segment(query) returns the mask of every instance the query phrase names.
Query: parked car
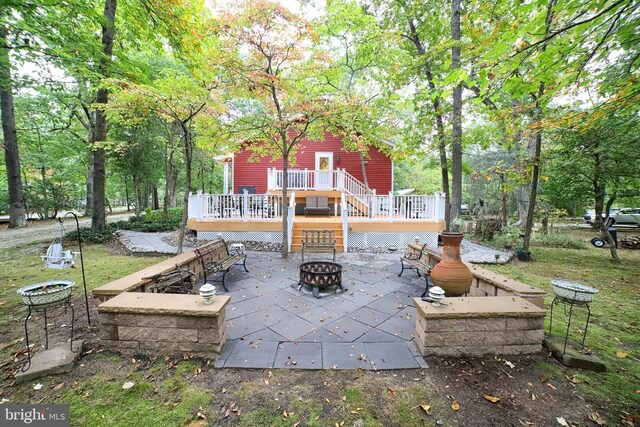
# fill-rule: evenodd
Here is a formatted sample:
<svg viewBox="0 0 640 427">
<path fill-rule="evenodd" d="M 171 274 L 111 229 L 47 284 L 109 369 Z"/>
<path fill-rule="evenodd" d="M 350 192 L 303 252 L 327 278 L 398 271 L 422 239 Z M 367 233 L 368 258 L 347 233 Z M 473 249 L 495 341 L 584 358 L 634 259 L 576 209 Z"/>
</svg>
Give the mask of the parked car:
<svg viewBox="0 0 640 427">
<path fill-rule="evenodd" d="M 595 214 L 595 210 L 591 209 L 588 209 L 583 217 L 586 223 L 593 225 Z M 610 217 L 614 215 L 614 214 L 619 210 L 615 208 L 611 208 L 610 213 Z M 601 215 L 603 220 L 604 220 L 606 216 L 607 215 L 604 211 Z"/>
<path fill-rule="evenodd" d="M 611 214 L 609 220 L 611 225 L 615 224 L 624 225 L 640 225 L 640 208 L 625 208 L 618 210 L 615 214 Z"/>
<path fill-rule="evenodd" d="M 462 203 L 461 206 L 460 210 L 460 214 L 464 215 L 468 215 L 469 213 L 469 207 L 467 203 Z"/>
</svg>

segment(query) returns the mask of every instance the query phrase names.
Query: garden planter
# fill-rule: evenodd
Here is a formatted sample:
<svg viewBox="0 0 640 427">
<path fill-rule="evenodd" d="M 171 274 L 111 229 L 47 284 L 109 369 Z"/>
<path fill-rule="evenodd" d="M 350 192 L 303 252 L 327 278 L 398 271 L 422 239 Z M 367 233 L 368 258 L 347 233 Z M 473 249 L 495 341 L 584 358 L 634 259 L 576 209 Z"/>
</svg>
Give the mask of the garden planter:
<svg viewBox="0 0 640 427">
<path fill-rule="evenodd" d="M 53 307 L 65 301 L 71 296 L 72 288 L 76 282 L 68 280 L 53 280 L 45 282 L 37 283 L 20 288 L 17 292 L 22 298 L 23 304 L 29 306 L 34 306 L 38 308 L 48 308 Z"/>
<path fill-rule="evenodd" d="M 444 290 L 447 297 L 464 295 L 469 292 L 472 283 L 473 275 L 469 268 L 462 262 L 460 252 L 460 244 L 463 238 L 463 233 L 446 233 L 444 232 L 439 234 L 443 244 L 442 260 L 432 270 L 430 276 L 433 284 L 440 287 Z"/>
</svg>

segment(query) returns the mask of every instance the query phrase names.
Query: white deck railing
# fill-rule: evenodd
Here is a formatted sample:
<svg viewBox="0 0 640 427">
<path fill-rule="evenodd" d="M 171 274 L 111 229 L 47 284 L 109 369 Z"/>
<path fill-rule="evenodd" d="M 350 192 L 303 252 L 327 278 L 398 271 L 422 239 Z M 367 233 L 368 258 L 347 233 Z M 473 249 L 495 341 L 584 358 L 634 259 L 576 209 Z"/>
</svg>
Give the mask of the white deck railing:
<svg viewBox="0 0 640 427">
<path fill-rule="evenodd" d="M 445 213 L 445 201 L 444 194 L 440 193 L 433 195 L 405 195 L 401 196 L 390 194 L 385 196 L 375 195 L 362 195 L 356 196 L 343 192 L 341 196 L 341 206 L 343 221 L 444 221 Z M 204 194 L 199 193 L 190 195 L 188 212 L 189 218 L 201 220 L 241 220 L 282 221 L 282 197 L 278 195 L 258 194 L 228 195 Z M 295 195 L 291 193 L 289 203 L 287 207 L 289 220 L 287 227 L 291 234 L 295 215 Z"/>
<path fill-rule="evenodd" d="M 268 195 L 244 194 L 240 195 L 206 194 L 198 193 L 190 195 L 189 201 L 188 214 L 189 218 L 204 220 L 210 219 L 223 220 L 240 220 L 247 221 L 252 219 L 256 219 L 272 221 L 282 221 L 282 196 L 278 195 Z"/>
<path fill-rule="evenodd" d="M 386 196 L 372 195 L 374 196 L 356 196 L 344 194 L 342 198 L 345 204 L 344 208 L 347 215 L 355 220 L 398 221 L 423 221 L 428 220 L 439 221 L 443 221 L 445 217 L 445 211 L 444 194 L 440 193 L 433 195 L 396 195 L 390 194 Z"/>
<path fill-rule="evenodd" d="M 343 169 L 328 170 L 289 169 L 287 172 L 289 190 L 318 190 L 318 189 L 343 191 L 349 194 L 358 196 L 365 195 L 375 195 L 375 190 L 369 189 L 361 182 Z M 283 170 L 268 169 L 267 186 L 269 191 L 281 190 L 283 181 Z"/>
</svg>

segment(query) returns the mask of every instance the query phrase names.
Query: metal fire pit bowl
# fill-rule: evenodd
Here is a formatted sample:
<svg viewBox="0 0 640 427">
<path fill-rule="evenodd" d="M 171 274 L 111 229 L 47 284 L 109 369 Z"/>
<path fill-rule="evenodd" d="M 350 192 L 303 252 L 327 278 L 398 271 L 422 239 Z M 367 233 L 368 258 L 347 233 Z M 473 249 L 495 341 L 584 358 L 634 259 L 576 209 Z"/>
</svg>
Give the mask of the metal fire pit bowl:
<svg viewBox="0 0 640 427">
<path fill-rule="evenodd" d="M 313 288 L 313 296 L 320 299 L 320 288 L 327 288 L 333 286 L 339 287 L 342 292 L 347 291 L 347 289 L 342 287 L 341 280 L 343 265 L 334 262 L 324 261 L 311 261 L 300 264 L 300 278 L 298 290 L 301 290 L 304 285 L 308 286 Z"/>
</svg>

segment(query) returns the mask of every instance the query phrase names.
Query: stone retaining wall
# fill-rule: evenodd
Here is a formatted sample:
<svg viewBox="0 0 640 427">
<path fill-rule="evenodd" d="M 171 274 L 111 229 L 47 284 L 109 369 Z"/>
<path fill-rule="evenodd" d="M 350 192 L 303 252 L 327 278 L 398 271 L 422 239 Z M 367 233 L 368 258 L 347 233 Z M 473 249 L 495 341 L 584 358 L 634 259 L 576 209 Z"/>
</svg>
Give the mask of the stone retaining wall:
<svg viewBox="0 0 640 427">
<path fill-rule="evenodd" d="M 543 309 L 544 307 L 544 299 L 546 295 L 546 291 L 522 283 L 486 269 L 474 264 L 466 263 L 473 275 L 473 279 L 468 296 L 475 297 L 483 297 L 506 296 L 512 295 L 521 297 Z M 441 259 L 441 255 L 430 249 L 425 249 L 429 265 L 436 265 Z M 422 248 L 421 244 L 408 244 L 407 253 L 419 254 Z"/>
<path fill-rule="evenodd" d="M 225 308 L 230 300 L 229 296 L 215 297 L 212 304 L 206 306 L 200 296 L 126 292 L 121 294 L 98 306 L 100 328 L 99 333 L 100 343 L 106 348 L 124 351 L 131 351 L 145 353 L 188 353 L 210 358 L 216 358 L 223 350 L 226 340 Z"/>
<path fill-rule="evenodd" d="M 202 266 L 194 251 L 190 251 L 173 257 L 113 281 L 94 289 L 92 294 L 96 304 L 102 303 L 124 292 L 145 292 L 148 285 L 152 284 L 152 281 L 146 278 L 173 270 L 177 267 L 187 269 L 195 274 L 196 279 L 203 279 L 203 273 Z"/>
<path fill-rule="evenodd" d="M 520 297 L 506 296 L 487 298 L 445 298 L 446 305 L 434 306 L 417 298 L 413 299 L 417 309 L 416 324 L 416 344 L 422 356 L 480 356 L 501 354 L 506 355 L 535 354 L 541 352 L 543 337 L 543 322 L 546 311 Z"/>
</svg>

